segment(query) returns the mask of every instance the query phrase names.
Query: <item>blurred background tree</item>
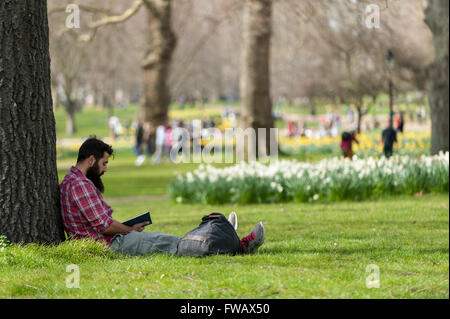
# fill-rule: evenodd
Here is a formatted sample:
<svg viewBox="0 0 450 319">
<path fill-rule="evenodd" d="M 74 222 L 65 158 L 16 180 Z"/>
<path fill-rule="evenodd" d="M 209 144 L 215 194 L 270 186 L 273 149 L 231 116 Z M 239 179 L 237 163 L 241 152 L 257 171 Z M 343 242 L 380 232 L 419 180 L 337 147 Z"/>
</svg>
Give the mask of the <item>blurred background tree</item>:
<svg viewBox="0 0 450 319">
<path fill-rule="evenodd" d="M 93 95 L 96 102 L 102 101 L 103 91 L 122 91 L 127 102 L 140 100 L 142 119 L 155 125 L 165 122 L 170 102 L 182 107 L 186 104 L 201 106 L 208 101 L 230 103 L 241 101 L 244 114 L 252 114 L 251 108 L 245 102 L 241 84 L 246 72 L 241 57 L 246 53 L 246 32 L 245 7 L 256 1 L 190 0 L 129 0 L 101 2 L 89 0 L 80 1 L 81 17 L 81 29 L 62 32 L 64 17 L 61 1 L 49 0 L 51 33 L 64 37 L 75 35 L 74 40 L 90 41 L 91 50 L 78 49 L 76 44 L 70 54 L 87 56 L 87 76 L 81 82 L 80 96 Z M 264 89 L 271 102 L 270 108 L 259 102 L 260 118 L 278 102 L 295 107 L 308 107 L 311 114 L 316 114 L 318 101 L 325 101 L 336 106 L 344 104 L 352 105 L 358 114 L 356 128 L 360 131 L 362 120 L 371 107 L 380 103 L 378 97 L 389 92 L 389 83 L 392 83 L 394 105 L 398 96 L 410 92 L 427 93 L 430 79 L 428 69 L 434 59 L 435 46 L 432 39 L 444 44 L 445 39 L 435 37 L 425 22 L 425 10 L 429 1 L 419 0 L 330 1 L 320 0 L 281 0 L 263 2 L 271 6 L 270 35 L 270 53 L 268 57 L 269 89 Z M 368 5 L 377 5 L 379 9 L 379 28 L 370 28 L 366 23 Z M 57 66 L 64 57 L 52 51 L 55 73 L 62 73 Z M 253 53 L 255 61 L 267 54 L 263 49 Z M 388 51 L 393 53 L 393 63 L 389 63 L 386 57 Z M 436 107 L 432 111 L 436 118 L 443 118 Z M 444 18 L 430 19 L 436 23 L 449 21 Z M 265 80 L 256 86 L 262 88 L 266 86 Z M 443 150 L 448 142 L 443 141 L 444 146 L 436 147 Z M 54 79 L 65 77 L 60 75 Z"/>
<path fill-rule="evenodd" d="M 435 55 L 435 59 L 429 70 L 429 96 L 431 111 L 432 128 L 431 141 L 431 153 L 436 154 L 440 151 L 449 151 L 449 55 L 449 2 L 441 0 L 430 0 L 426 12 L 426 17 L 425 21 L 433 33 Z"/>
</svg>

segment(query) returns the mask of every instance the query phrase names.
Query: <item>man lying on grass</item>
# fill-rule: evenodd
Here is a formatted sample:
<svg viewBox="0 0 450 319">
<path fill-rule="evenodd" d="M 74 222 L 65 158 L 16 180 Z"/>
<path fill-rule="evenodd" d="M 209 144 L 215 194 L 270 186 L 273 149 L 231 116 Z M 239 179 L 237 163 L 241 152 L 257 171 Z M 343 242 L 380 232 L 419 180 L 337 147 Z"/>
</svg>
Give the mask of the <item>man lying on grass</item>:
<svg viewBox="0 0 450 319">
<path fill-rule="evenodd" d="M 96 138 L 89 138 L 80 146 L 77 162 L 66 175 L 60 185 L 61 210 L 65 231 L 70 239 L 91 238 L 98 241 L 104 241 L 114 251 L 130 255 L 139 255 L 157 252 L 185 255 L 191 244 L 184 245 L 182 254 L 178 249 L 181 238 L 177 236 L 156 232 L 143 232 L 144 228 L 149 222 L 136 224 L 130 227 L 117 221 L 112 218 L 113 209 L 106 203 L 101 194 L 105 190 L 101 177 L 107 170 L 108 161 L 113 152 L 111 146 Z M 265 238 L 264 225 L 260 222 L 253 229 L 250 234 L 241 239 L 234 253 L 244 254 L 255 253 L 263 243 Z M 237 227 L 237 218 L 236 214 L 231 214 L 229 220 L 232 225 L 231 232 L 235 231 Z M 204 217 L 215 218 L 222 214 L 212 214 Z M 212 242 L 207 238 L 203 238 L 208 245 Z M 191 239 L 197 237 L 191 235 Z"/>
</svg>

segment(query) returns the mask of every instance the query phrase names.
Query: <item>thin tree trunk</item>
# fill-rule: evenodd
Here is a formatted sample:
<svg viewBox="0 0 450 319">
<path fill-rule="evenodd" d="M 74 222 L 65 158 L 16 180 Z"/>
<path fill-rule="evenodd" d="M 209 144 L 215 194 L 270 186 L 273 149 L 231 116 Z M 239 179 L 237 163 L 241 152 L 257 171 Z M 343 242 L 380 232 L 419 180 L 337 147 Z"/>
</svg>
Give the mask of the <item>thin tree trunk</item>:
<svg viewBox="0 0 450 319">
<path fill-rule="evenodd" d="M 103 95 L 103 105 L 107 110 L 107 119 L 108 119 L 114 115 L 114 109 L 115 105 L 113 97 L 115 97 L 114 96 L 110 90 L 106 90 L 108 91 L 104 94 Z"/>
<path fill-rule="evenodd" d="M 71 92 L 70 91 L 66 91 L 66 102 L 65 100 L 64 105 L 66 113 L 66 135 L 72 136 L 76 131 L 75 120 L 75 114 L 77 102 L 76 100 L 72 100 L 71 95 L 67 92 Z"/>
<path fill-rule="evenodd" d="M 357 108 L 358 117 L 357 122 L 357 133 L 360 134 L 361 132 L 361 126 L 363 114 L 362 110 L 362 106 L 360 105 L 359 105 L 355 108 Z"/>
<path fill-rule="evenodd" d="M 274 128 L 274 122 L 272 116 L 272 105 L 270 91 L 270 53 L 271 31 L 272 0 L 246 0 L 244 16 L 243 47 L 241 58 L 240 90 L 242 99 L 242 124 L 244 128 L 254 128 L 257 135 L 256 141 L 259 141 L 258 128 L 266 128 L 265 146 L 267 153 L 270 149 L 270 128 Z M 258 155 L 258 145 L 254 146 L 249 143 L 248 147 L 255 150 Z"/>
<path fill-rule="evenodd" d="M 168 120 L 168 109 L 170 102 L 170 94 L 168 86 L 168 82 L 171 60 L 176 44 L 176 38 L 171 26 L 171 0 L 155 0 L 145 2 L 145 6 L 148 14 L 148 31 L 149 35 L 148 42 L 149 48 L 142 64 L 143 72 L 143 84 L 144 88 L 143 97 L 141 104 L 141 118 L 145 122 L 149 122 L 154 128 Z"/>
<path fill-rule="evenodd" d="M 428 25 L 433 33 L 435 52 L 435 60 L 429 69 L 429 89 L 430 113 L 432 129 L 431 130 L 431 154 L 436 154 L 440 151 L 449 151 L 449 4 L 448 0 L 429 0 L 427 8 L 425 12 L 426 16 L 425 21 Z"/>
<path fill-rule="evenodd" d="M 65 239 L 59 207 L 59 193 L 56 160 L 56 142 L 55 121 L 53 113 L 50 79 L 50 66 L 47 9 L 46 1 L 26 0 L 0 0 L 0 164 L 0 234 L 6 236 L 11 242 L 31 242 L 54 243 Z"/>
<path fill-rule="evenodd" d="M 310 110 L 310 114 L 313 116 L 315 116 L 317 112 L 316 111 L 316 105 L 314 101 L 314 98 L 312 97 L 309 98 Z"/>
<path fill-rule="evenodd" d="M 76 131 L 75 124 L 75 116 L 74 111 L 67 111 L 66 120 L 66 135 L 72 136 Z"/>
</svg>

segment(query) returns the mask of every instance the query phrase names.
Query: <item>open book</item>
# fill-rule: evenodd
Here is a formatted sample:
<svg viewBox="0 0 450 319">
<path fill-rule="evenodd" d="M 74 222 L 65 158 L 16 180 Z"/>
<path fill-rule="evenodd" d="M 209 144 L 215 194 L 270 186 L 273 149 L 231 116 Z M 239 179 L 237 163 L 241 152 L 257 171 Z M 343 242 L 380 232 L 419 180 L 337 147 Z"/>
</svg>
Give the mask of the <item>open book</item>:
<svg viewBox="0 0 450 319">
<path fill-rule="evenodd" d="M 130 227 L 138 223 L 147 222 L 149 222 L 149 225 L 153 223 L 152 222 L 149 211 L 145 213 L 131 219 L 127 220 L 121 223 Z"/>
</svg>

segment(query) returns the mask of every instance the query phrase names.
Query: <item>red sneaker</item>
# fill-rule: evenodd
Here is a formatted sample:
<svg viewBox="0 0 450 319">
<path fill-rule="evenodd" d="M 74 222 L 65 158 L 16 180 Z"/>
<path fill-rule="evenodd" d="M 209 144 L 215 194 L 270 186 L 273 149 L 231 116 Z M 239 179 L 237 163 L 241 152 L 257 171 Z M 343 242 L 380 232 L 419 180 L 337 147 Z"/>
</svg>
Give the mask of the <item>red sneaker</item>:
<svg viewBox="0 0 450 319">
<path fill-rule="evenodd" d="M 260 246 L 264 243 L 265 237 L 265 229 L 262 223 L 263 222 L 259 222 L 247 236 L 243 237 L 240 241 L 241 246 L 242 250 L 242 253 L 247 254 L 251 254 L 256 253 L 256 252 Z"/>
</svg>

